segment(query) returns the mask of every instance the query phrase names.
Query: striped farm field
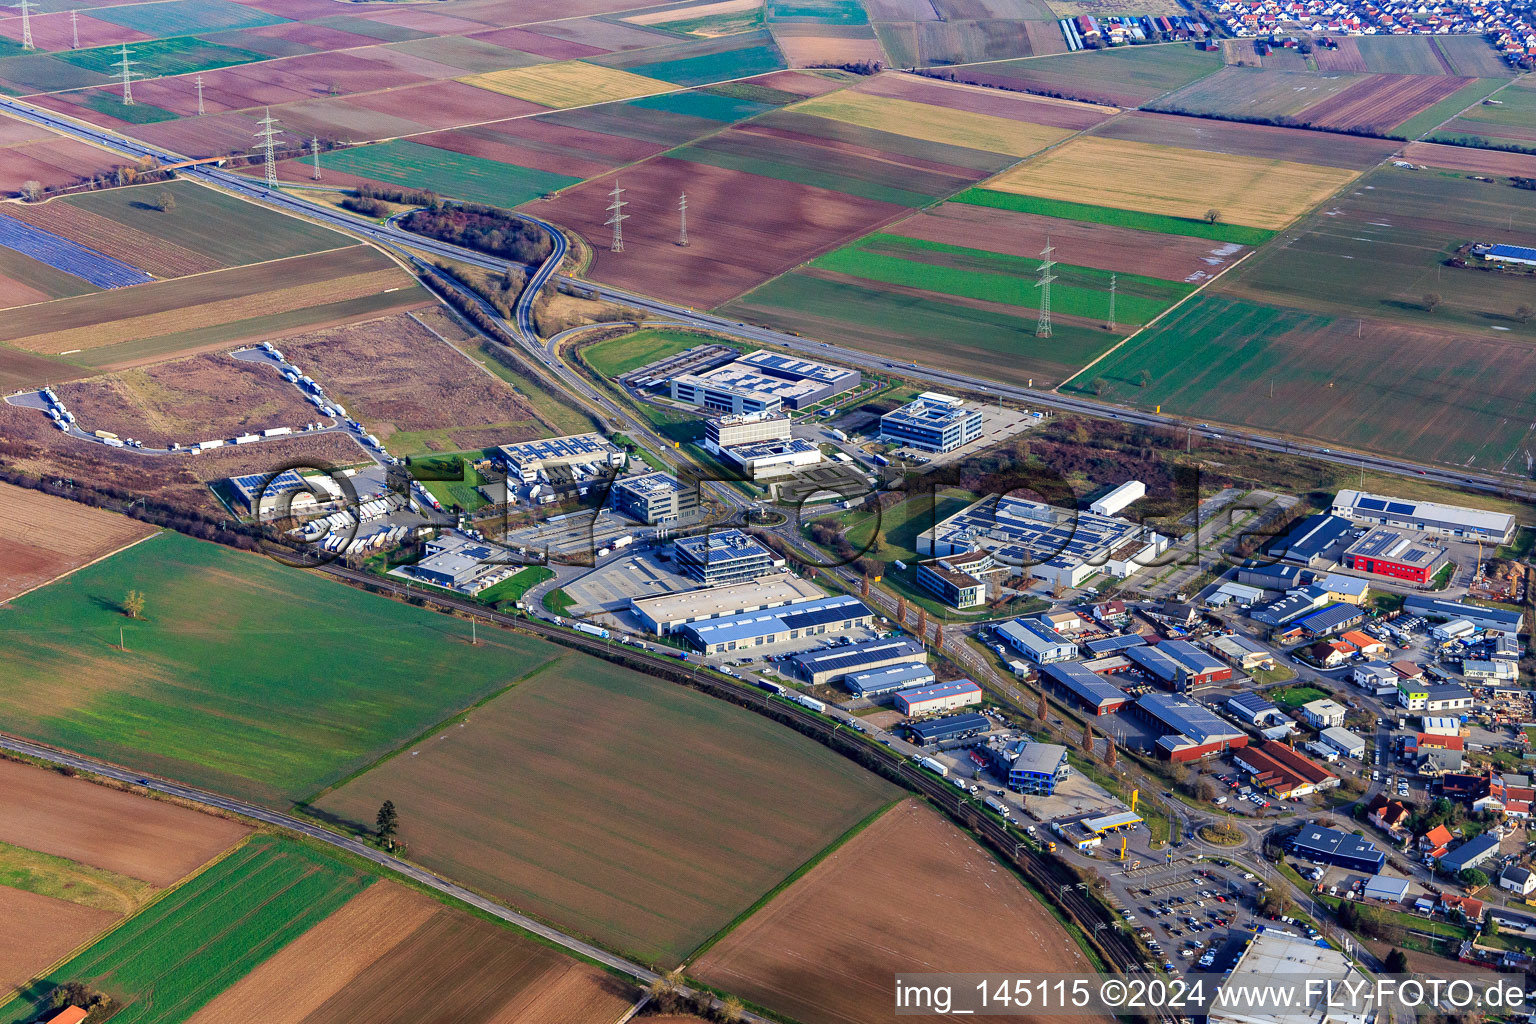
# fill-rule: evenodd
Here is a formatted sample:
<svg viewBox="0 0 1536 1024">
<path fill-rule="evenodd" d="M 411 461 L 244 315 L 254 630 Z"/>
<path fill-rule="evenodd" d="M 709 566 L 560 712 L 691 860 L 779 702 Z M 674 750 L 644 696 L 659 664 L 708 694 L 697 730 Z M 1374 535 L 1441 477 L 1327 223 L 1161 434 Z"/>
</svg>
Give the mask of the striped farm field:
<svg viewBox="0 0 1536 1024">
<path fill-rule="evenodd" d="M 1278 231 L 1355 178 L 1356 172 L 1345 169 L 1181 149 L 1160 145 L 1082 136 L 986 183 L 990 190 L 1201 220 L 1211 209 L 1218 212 L 1218 221 Z"/>
<path fill-rule="evenodd" d="M 78 981 L 112 992 L 119 1006 L 111 1018 L 119 1024 L 179 1024 L 240 977 L 334 911 L 371 883 L 374 878 L 297 842 L 259 836 L 93 943 L 32 986 L 0 1008 L 0 1019 L 31 1019 L 46 1007 L 41 998 L 64 981 Z"/>
<path fill-rule="evenodd" d="M 1143 232 L 1203 238 L 1251 246 L 1261 245 L 1275 235 L 1273 231 L 1187 217 L 1177 217 L 1134 210 L 1126 210 L 977 187 L 954 196 L 953 202 L 996 209 L 1138 230 Z"/>
<path fill-rule="evenodd" d="M 793 108 L 797 112 L 850 123 L 873 129 L 950 145 L 1023 157 L 1035 152 L 1072 134 L 1071 130 L 894 98 L 844 90 L 810 100 Z"/>
<path fill-rule="evenodd" d="M 467 83 L 490 91 L 535 103 L 553 109 L 562 109 L 634 98 L 670 91 L 675 87 L 664 82 L 618 69 L 602 67 L 581 61 L 574 61 L 481 74 L 462 79 Z"/>
<path fill-rule="evenodd" d="M 42 204 L 7 204 L 6 215 L 89 246 L 108 256 L 134 265 L 155 277 L 168 278 L 220 269 L 219 262 L 164 238 L 144 232 L 63 201 L 54 201 Z"/>
</svg>

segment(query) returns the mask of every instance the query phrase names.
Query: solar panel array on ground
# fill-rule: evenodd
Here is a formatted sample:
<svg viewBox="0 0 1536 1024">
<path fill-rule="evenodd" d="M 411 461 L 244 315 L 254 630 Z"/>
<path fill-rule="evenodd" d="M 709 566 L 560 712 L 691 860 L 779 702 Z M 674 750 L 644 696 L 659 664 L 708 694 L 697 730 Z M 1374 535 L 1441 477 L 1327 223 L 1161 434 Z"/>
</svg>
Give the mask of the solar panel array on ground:
<svg viewBox="0 0 1536 1024">
<path fill-rule="evenodd" d="M 82 279 L 100 288 L 109 289 L 151 282 L 155 279 L 137 268 L 66 238 L 5 216 L 0 216 L 0 245 Z"/>
</svg>

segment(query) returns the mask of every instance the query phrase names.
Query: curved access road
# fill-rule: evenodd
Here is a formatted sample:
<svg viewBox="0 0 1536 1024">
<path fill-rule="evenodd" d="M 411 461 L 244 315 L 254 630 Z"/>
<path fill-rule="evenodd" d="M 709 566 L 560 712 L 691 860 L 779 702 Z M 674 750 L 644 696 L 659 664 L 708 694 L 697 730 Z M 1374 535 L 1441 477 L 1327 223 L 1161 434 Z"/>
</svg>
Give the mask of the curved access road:
<svg viewBox="0 0 1536 1024">
<path fill-rule="evenodd" d="M 1309 441 L 1243 430 L 1193 425 L 1185 418 L 1124 408 L 1101 402 L 905 363 L 896 363 L 875 355 L 736 321 L 591 282 L 574 281 L 605 299 L 715 332 L 876 371 L 892 369 L 911 379 L 1007 398 L 1044 407 L 1161 428 L 1185 429 L 1193 436 L 1221 440 L 1261 450 L 1299 455 L 1344 466 L 1412 477 L 1472 491 L 1536 500 L 1536 483 L 1516 477 L 1473 472 L 1415 462 L 1411 460 L 1329 448 Z M 181 168 L 177 172 L 279 209 L 317 221 L 396 250 L 405 247 L 495 271 L 515 266 L 532 275 L 516 312 L 519 338 L 546 362 L 548 358 L 532 331 L 531 304 L 538 287 L 556 277 L 557 259 L 532 268 L 414 234 L 267 188 L 265 183 L 206 164 Z M 0 111 L 67 135 L 138 158 L 145 156 L 165 164 L 182 163 L 186 158 L 102 128 L 0 96 Z M 565 244 L 561 233 L 534 217 L 526 218 L 551 230 L 563 258 Z"/>
</svg>

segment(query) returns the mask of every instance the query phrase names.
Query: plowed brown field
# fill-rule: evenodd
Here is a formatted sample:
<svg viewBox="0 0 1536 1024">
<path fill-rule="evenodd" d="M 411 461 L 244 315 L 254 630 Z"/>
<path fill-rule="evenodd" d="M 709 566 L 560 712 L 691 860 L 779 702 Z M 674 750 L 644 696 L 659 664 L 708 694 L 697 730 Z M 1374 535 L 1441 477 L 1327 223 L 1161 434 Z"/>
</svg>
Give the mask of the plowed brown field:
<svg viewBox="0 0 1536 1024">
<path fill-rule="evenodd" d="M 162 237 L 150 235 L 118 222 L 61 201 L 52 201 L 42 204 L 8 204 L 4 211 L 6 215 L 71 239 L 161 278 L 170 278 L 219 269 L 222 265 L 216 260 L 188 249 Z"/>
<path fill-rule="evenodd" d="M 1384 130 L 1398 125 L 1469 84 L 1473 79 L 1448 76 L 1413 76 L 1381 74 L 1366 79 L 1304 110 L 1298 117 L 1310 124 L 1335 129 L 1370 128 Z"/>
<path fill-rule="evenodd" d="M 537 216 L 575 230 L 593 243 L 594 261 L 589 276 L 599 281 L 704 308 L 716 306 L 811 258 L 904 214 L 902 207 L 810 186 L 662 156 L 625 170 L 616 182 L 624 187 L 630 217 L 625 232 L 629 252 L 610 253 L 605 209 L 614 181 L 605 179 L 569 188 L 552 201 L 532 204 Z M 688 195 L 690 247 L 676 245 L 678 195 Z"/>
<path fill-rule="evenodd" d="M 857 87 L 859 92 L 908 100 L 1049 126 L 1080 130 L 1098 124 L 1116 112 L 1115 107 L 1008 92 L 893 72 L 881 75 Z"/>
<path fill-rule="evenodd" d="M 6 601 L 156 532 L 153 528 L 130 518 L 0 481 L 0 601 Z M 8 794 L 0 792 L 0 814 Z M 42 414 L 26 410 L 40 418 Z"/>
<path fill-rule="evenodd" d="M 1052 916 L 1014 876 L 937 813 L 911 800 L 895 807 L 807 873 L 699 959 L 689 972 L 705 981 L 796 1019 L 841 1024 L 882 1024 L 892 1018 L 892 972 L 998 972 L 1028 974 L 1092 970 L 1085 956 Z M 1015 1016 L 975 1020 L 1020 1021 L 1046 1019 Z"/>
<path fill-rule="evenodd" d="M 191 1024 L 448 1024 L 465 1021 L 504 1024 L 613 1024 L 637 995 L 629 985 L 497 925 L 444 906 L 429 897 L 386 881 L 372 886 L 211 1002 L 190 1020 Z"/>
<path fill-rule="evenodd" d="M 92 908 L 0 885 L 0 996 L 27 981 L 115 921 L 118 916 L 108 911 Z"/>
<path fill-rule="evenodd" d="M 1536 156 L 1516 153 L 1414 142 L 1404 148 L 1404 160 L 1452 170 L 1495 175 L 1536 177 Z"/>
<path fill-rule="evenodd" d="M 0 761 L 0 840 L 139 879 L 161 888 L 171 885 L 248 834 L 250 829 L 239 823 L 12 761 Z"/>
</svg>

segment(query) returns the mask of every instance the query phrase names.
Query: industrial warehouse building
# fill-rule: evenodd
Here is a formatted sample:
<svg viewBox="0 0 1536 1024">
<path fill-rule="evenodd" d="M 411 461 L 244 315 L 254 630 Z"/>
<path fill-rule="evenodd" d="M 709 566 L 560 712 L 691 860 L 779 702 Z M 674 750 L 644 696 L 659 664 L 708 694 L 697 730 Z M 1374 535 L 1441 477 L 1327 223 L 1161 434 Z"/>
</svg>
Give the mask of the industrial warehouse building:
<svg viewBox="0 0 1536 1024">
<path fill-rule="evenodd" d="M 613 486 L 612 505 L 618 511 L 648 525 L 671 523 L 690 517 L 699 509 L 698 486 L 685 486 L 672 476 L 659 471 L 618 481 Z"/>
<path fill-rule="evenodd" d="M 990 553 L 982 551 L 940 557 L 918 563 L 914 576 L 915 583 L 957 609 L 964 609 L 985 604 L 987 596 L 987 585 L 981 575 L 995 570 L 995 562 Z"/>
<path fill-rule="evenodd" d="M 490 577 L 503 578 L 508 574 L 505 570 L 517 571 L 523 567 L 508 565 L 509 552 L 502 548 L 455 532 L 446 532 L 441 537 L 423 542 L 423 557 L 413 565 L 399 567 L 398 572 L 438 587 L 473 594 L 489 585 Z"/>
<path fill-rule="evenodd" d="M 1463 712 L 1471 708 L 1474 702 L 1471 693 L 1462 686 L 1454 684 L 1433 685 L 1418 681 L 1404 679 L 1398 683 L 1398 705 L 1408 710 L 1438 714 Z"/>
<path fill-rule="evenodd" d="M 705 654 L 714 654 L 763 646 L 869 626 L 874 614 L 857 598 L 845 596 L 817 598 L 774 609 L 727 616 L 688 623 L 677 628 L 676 632 Z M 841 649 L 848 652 L 860 644 Z"/>
<path fill-rule="evenodd" d="M 702 447 L 714 454 L 727 447 L 776 440 L 788 440 L 791 436 L 792 420 L 787 414 L 754 413 L 711 418 L 705 421 L 705 435 Z"/>
<path fill-rule="evenodd" d="M 1279 626 L 1321 607 L 1329 602 L 1328 592 L 1315 583 L 1287 593 L 1283 598 L 1251 612 L 1251 617 L 1257 622 L 1271 626 Z"/>
<path fill-rule="evenodd" d="M 1467 869 L 1480 867 L 1499 854 L 1500 840 L 1496 833 L 1485 833 L 1464 843 L 1440 857 L 1437 863 L 1438 869 L 1454 876 Z"/>
<path fill-rule="evenodd" d="M 955 709 L 981 703 L 982 691 L 976 683 L 966 678 L 900 691 L 895 694 L 895 706 L 904 714 L 913 716 Z"/>
<path fill-rule="evenodd" d="M 739 583 L 756 579 L 785 566 L 785 560 L 740 530 L 725 529 L 694 536 L 677 538 L 673 544 L 674 561 L 679 573 L 706 586 Z"/>
<path fill-rule="evenodd" d="M 1098 572 L 1118 579 L 1131 577 L 1167 550 L 1168 539 L 1141 525 L 1085 511 L 1068 510 L 1010 495 L 982 498 L 919 535 L 915 547 L 921 555 L 937 557 L 979 550 L 990 551 L 999 565 L 1016 566 L 1030 577 L 1052 585 L 1076 587 Z"/>
<path fill-rule="evenodd" d="M 647 630 L 657 635 L 665 635 L 688 623 L 739 615 L 813 600 L 826 596 L 814 584 L 788 574 L 777 574 L 765 579 L 630 600 L 630 610 Z"/>
<path fill-rule="evenodd" d="M 1053 685 L 1057 692 L 1072 699 L 1076 703 L 1098 716 L 1114 713 L 1132 700 L 1127 693 L 1084 665 L 1074 662 L 1058 663 L 1043 666 L 1042 679 Z"/>
<path fill-rule="evenodd" d="M 1413 595 L 1406 598 L 1403 612 L 1433 620 L 1446 620 L 1465 619 L 1476 627 L 1493 632 L 1517 636 L 1521 630 L 1522 613 L 1518 611 L 1440 600 L 1421 595 Z"/>
<path fill-rule="evenodd" d="M 1278 721 L 1284 721 L 1285 717 L 1277 705 L 1255 693 L 1245 692 L 1228 698 L 1226 704 L 1227 711 L 1242 721 L 1257 727 L 1263 727 Z"/>
<path fill-rule="evenodd" d="M 992 728 L 992 723 L 986 716 L 976 713 L 964 713 L 921 722 L 906 723 L 905 728 L 914 742 L 920 745 L 951 743 L 984 735 Z"/>
<path fill-rule="evenodd" d="M 1517 523 L 1513 515 L 1439 503 L 1396 498 L 1352 490 L 1341 490 L 1333 501 L 1332 514 L 1359 523 L 1387 526 L 1429 534 L 1507 545 L 1513 538 Z"/>
<path fill-rule="evenodd" d="M 1037 664 L 1046 665 L 1073 660 L 1077 655 L 1077 645 L 1038 619 L 1019 618 L 995 627 L 995 632 L 1014 648 Z"/>
<path fill-rule="evenodd" d="M 1148 645 L 1132 646 L 1125 651 L 1125 656 L 1158 683 L 1168 689 L 1178 691 L 1231 679 L 1233 674 L 1231 667 L 1186 640 L 1167 640 L 1154 646 Z"/>
<path fill-rule="evenodd" d="M 1345 567 L 1354 571 L 1369 573 L 1419 585 L 1427 585 L 1436 573 L 1448 560 L 1447 549 L 1420 538 L 1408 536 L 1390 527 L 1379 526 L 1372 529 L 1346 549 L 1342 561 Z"/>
<path fill-rule="evenodd" d="M 232 477 L 220 482 L 236 511 L 262 519 L 293 516 L 306 516 L 318 512 L 317 493 L 322 503 L 342 499 L 342 493 L 337 485 L 327 476 L 303 477 L 289 468 L 278 473 L 260 473 Z"/>
<path fill-rule="evenodd" d="M 911 402 L 882 416 L 879 436 L 882 441 L 934 452 L 949 452 L 981 437 L 983 423 L 982 411 L 955 397 L 933 393 L 924 393 Z"/>
<path fill-rule="evenodd" d="M 874 640 L 799 654 L 789 659 L 789 666 L 800 677 L 813 685 L 821 685 L 839 680 L 850 674 L 902 663 L 926 662 L 926 651 L 922 645 L 909 638 L 892 638 Z"/>
<path fill-rule="evenodd" d="M 1351 604 L 1337 603 L 1309 612 L 1290 621 L 1290 625 L 1301 629 L 1309 636 L 1314 638 L 1332 635 L 1357 626 L 1364 620 L 1364 614 L 1360 608 Z"/>
<path fill-rule="evenodd" d="M 1135 715 L 1159 727 L 1164 733 L 1155 744 L 1159 755 L 1178 762 L 1185 762 L 1246 746 L 1248 739 L 1247 735 L 1221 719 L 1203 705 L 1165 694 L 1151 693 L 1140 698 L 1134 705 Z"/>
<path fill-rule="evenodd" d="M 1284 799 L 1303 796 L 1340 785 L 1339 778 L 1283 743 L 1272 740 L 1263 740 L 1258 744 L 1233 754 L 1234 762 L 1250 773 L 1254 785 Z"/>
<path fill-rule="evenodd" d="M 1072 774 L 1065 746 L 1022 739 L 992 751 L 993 762 L 1001 774 L 1006 773 L 1007 787 L 1016 792 L 1045 795 L 1052 794 L 1058 784 Z"/>
<path fill-rule="evenodd" d="M 1273 652 L 1249 638 L 1235 634 L 1214 637 L 1210 642 L 1217 652 L 1242 671 L 1250 671 L 1261 668 L 1272 668 L 1276 657 Z"/>
<path fill-rule="evenodd" d="M 1481 250 L 1482 258 L 1486 261 L 1518 264 L 1524 266 L 1536 266 L 1536 248 L 1501 243 L 1490 245 Z"/>
<path fill-rule="evenodd" d="M 1145 484 L 1137 479 L 1123 483 L 1090 505 L 1090 510 L 1096 514 L 1104 516 L 1114 516 L 1136 501 L 1145 496 L 1146 492 Z"/>
<path fill-rule="evenodd" d="M 1366 1024 L 1369 1017 L 1328 1005 L 1331 993 L 1347 980 L 1353 984 L 1365 980 L 1345 953 L 1327 944 L 1313 941 L 1274 927 L 1268 927 L 1254 935 L 1245 946 L 1213 999 L 1206 1024 Z M 1319 986 L 1317 990 L 1298 985 L 1299 993 L 1310 1002 L 1283 1010 L 1256 1007 L 1242 997 L 1274 981 L 1283 984 L 1293 979 L 1315 979 Z M 1241 994 L 1230 992 L 1235 986 L 1242 986 Z M 1386 1018 L 1386 1013 L 1379 1013 L 1377 1019 Z"/>
<path fill-rule="evenodd" d="M 722 462 L 737 469 L 754 481 L 794 474 L 800 468 L 821 463 L 823 459 L 822 448 L 810 441 L 800 437 L 778 440 L 769 440 L 720 448 L 718 455 Z"/>
<path fill-rule="evenodd" d="M 1317 863 L 1332 865 L 1373 875 L 1380 873 L 1385 864 L 1385 855 L 1371 841 L 1344 831 L 1315 825 L 1304 825 L 1288 843 L 1289 849 L 1299 857 Z"/>
<path fill-rule="evenodd" d="M 760 349 L 713 369 L 673 376 L 667 384 L 674 400 L 718 413 L 737 415 L 760 413 L 775 414 L 786 408 L 793 410 L 806 408 L 856 387 L 862 379 L 859 371 L 820 363 Z"/>
<path fill-rule="evenodd" d="M 924 663 L 906 662 L 868 670 L 850 673 L 843 678 L 842 683 L 855 696 L 869 698 L 883 696 L 931 683 L 936 679 L 933 671 Z"/>
<path fill-rule="evenodd" d="M 1363 756 L 1366 746 L 1365 740 L 1353 733 L 1340 727 L 1331 727 L 1322 730 L 1320 737 L 1322 741 L 1340 752 L 1344 756 L 1359 759 Z"/>
<path fill-rule="evenodd" d="M 1313 569 L 1325 568 L 1335 563 L 1353 534 L 1353 527 L 1350 521 L 1337 515 L 1316 514 L 1304 518 L 1283 538 L 1271 546 L 1271 553 L 1291 563 Z"/>
<path fill-rule="evenodd" d="M 592 465 L 596 467 L 623 467 L 627 460 L 625 453 L 600 433 L 589 433 L 503 445 L 499 447 L 495 458 L 509 475 L 525 483 L 536 482 L 540 473 L 558 467 L 582 465 Z"/>
</svg>

